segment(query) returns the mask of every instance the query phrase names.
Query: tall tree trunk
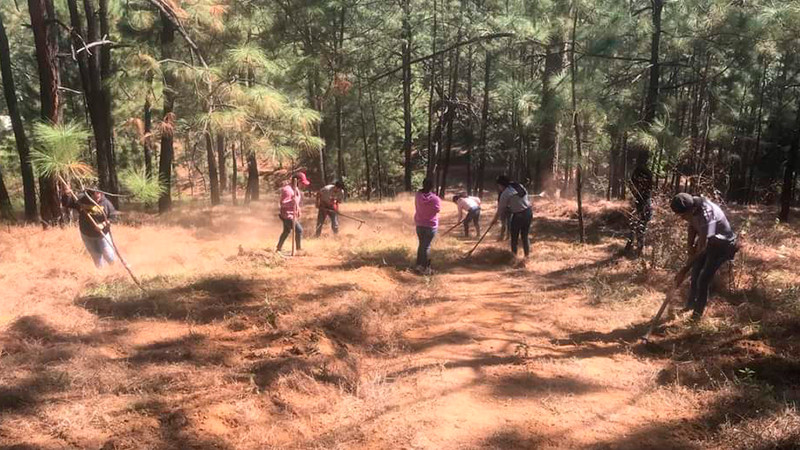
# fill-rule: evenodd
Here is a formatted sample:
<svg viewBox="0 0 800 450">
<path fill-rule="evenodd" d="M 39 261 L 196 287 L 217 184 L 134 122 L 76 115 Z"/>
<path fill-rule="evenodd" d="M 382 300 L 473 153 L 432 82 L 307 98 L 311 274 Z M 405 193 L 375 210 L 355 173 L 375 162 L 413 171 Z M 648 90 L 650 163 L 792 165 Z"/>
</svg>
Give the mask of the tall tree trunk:
<svg viewBox="0 0 800 450">
<path fill-rule="evenodd" d="M 46 123 L 57 125 L 60 121 L 60 98 L 58 88 L 60 80 L 58 60 L 57 58 L 58 50 L 57 25 L 53 0 L 28 0 L 28 4 L 35 45 L 40 88 L 41 120 Z M 43 176 L 39 178 L 40 188 L 40 214 L 43 221 L 49 225 L 61 219 L 61 210 L 57 184 L 55 178 L 51 176 Z"/>
<path fill-rule="evenodd" d="M 558 102 L 556 96 L 556 87 L 552 85 L 554 80 L 563 68 L 563 62 L 562 53 L 563 43 L 560 36 L 555 35 L 550 37 L 546 51 L 545 64 L 542 82 L 542 95 L 540 113 L 542 120 L 539 132 L 538 145 L 539 149 L 537 158 L 531 162 L 530 175 L 534 182 L 534 188 L 537 192 L 551 188 L 551 183 L 555 175 L 554 168 L 556 157 L 557 136 L 558 132 Z"/>
<path fill-rule="evenodd" d="M 260 196 L 260 184 L 258 166 L 255 153 L 251 152 L 248 156 L 247 163 L 248 176 L 246 198 L 245 202 L 254 201 L 258 201 Z"/>
<path fill-rule="evenodd" d="M 576 4 L 573 4 L 574 11 L 571 38 L 570 64 L 571 70 L 571 91 L 573 115 L 574 136 L 577 161 L 576 176 L 576 187 L 580 242 L 585 243 L 585 234 L 583 213 L 582 206 L 582 153 L 581 130 L 576 95 L 577 62 L 575 58 L 576 33 L 578 18 L 578 8 Z M 653 0 L 657 2 L 661 0 Z"/>
<path fill-rule="evenodd" d="M 367 135 L 366 122 L 363 106 L 363 101 L 362 82 L 361 77 L 359 77 L 358 94 L 358 104 L 360 116 L 360 120 L 364 153 L 366 181 L 366 188 L 367 200 L 371 200 L 372 183 L 371 182 L 371 169 L 368 139 Z"/>
<path fill-rule="evenodd" d="M 232 173 L 230 187 L 231 196 L 233 205 L 236 206 L 238 202 L 237 196 L 238 172 L 236 156 L 236 143 L 232 141 L 231 147 L 231 151 Z M 240 151 L 244 150 L 240 148 Z"/>
<path fill-rule="evenodd" d="M 171 169 L 174 156 L 174 133 L 175 117 L 174 110 L 176 97 L 175 92 L 175 73 L 167 66 L 163 71 L 164 83 L 162 128 L 159 161 L 159 178 L 164 187 L 164 191 L 159 199 L 159 213 L 168 212 L 172 208 L 171 195 Z M 160 41 L 162 59 L 170 59 L 173 54 L 173 47 L 175 35 L 175 28 L 171 21 L 161 13 L 161 20 L 162 27 Z"/>
<path fill-rule="evenodd" d="M 204 132 L 206 144 L 207 161 L 209 176 L 209 181 L 211 200 L 212 206 L 220 204 L 221 200 L 220 196 L 219 181 L 217 168 L 217 164 L 214 153 L 214 144 L 210 131 Z"/>
<path fill-rule="evenodd" d="M 486 165 L 487 153 L 486 143 L 487 139 L 489 111 L 491 72 L 491 67 L 493 56 L 488 49 L 485 56 L 484 75 L 484 86 L 479 144 L 480 151 L 476 183 L 478 195 L 482 198 L 484 190 L 485 169 Z"/>
<path fill-rule="evenodd" d="M 656 115 L 659 98 L 660 84 L 660 61 L 659 57 L 660 47 L 660 40 L 662 31 L 662 13 L 664 4 L 664 0 L 651 0 L 652 12 L 652 26 L 653 26 L 651 39 L 649 76 L 648 87 L 644 108 L 643 120 L 645 124 L 650 125 L 654 122 Z"/>
<path fill-rule="evenodd" d="M 15 221 L 16 220 L 13 212 L 13 208 L 11 202 L 5 183 L 2 172 L 2 164 L 0 164 L 0 219 L 11 221 Z"/>
<path fill-rule="evenodd" d="M 376 120 L 375 104 L 373 96 L 373 89 L 371 83 L 368 86 L 369 99 L 371 112 L 371 118 L 373 126 L 373 134 L 372 132 L 376 157 L 376 166 L 377 184 L 379 199 L 382 200 L 384 192 L 383 179 L 383 172 L 379 145 L 377 121 Z"/>
<path fill-rule="evenodd" d="M 451 159 L 453 139 L 453 125 L 456 114 L 456 108 L 457 100 L 456 98 L 459 73 L 460 48 L 454 50 L 455 53 L 451 62 L 452 67 L 451 72 L 450 82 L 447 106 L 448 116 L 446 122 L 447 131 L 445 145 L 445 158 L 441 176 L 440 192 L 440 196 L 444 195 L 447 188 L 447 180 Z M 457 43 L 461 38 L 461 30 L 458 34 Z"/>
<path fill-rule="evenodd" d="M 77 53 L 77 57 L 81 74 L 81 81 L 93 131 L 97 153 L 97 168 L 99 185 L 101 189 L 111 192 L 117 192 L 115 169 L 113 165 L 113 122 L 111 114 L 111 98 L 107 81 L 110 76 L 110 62 L 105 60 L 109 52 L 101 47 L 90 52 L 86 51 Z M 86 32 L 83 31 L 82 19 L 77 7 L 76 0 L 67 0 L 72 28 L 73 45 L 77 48 L 81 48 L 86 43 L 97 42 L 100 38 L 96 17 L 99 15 L 101 19 L 100 28 L 108 27 L 107 18 L 103 18 L 103 13 L 107 13 L 105 6 L 105 0 L 100 0 L 101 9 L 99 14 L 95 10 L 93 0 L 83 0 L 84 14 L 86 22 Z M 111 202 L 117 202 L 116 197 L 112 197 Z"/>
<path fill-rule="evenodd" d="M 433 115 L 434 97 L 436 82 L 436 58 L 434 57 L 430 63 L 430 79 L 428 109 L 427 152 L 428 156 L 427 158 L 426 177 L 431 179 L 434 175 L 437 156 L 433 140 Z M 438 16 L 438 0 L 433 0 L 433 6 L 432 43 L 432 53 L 436 54 Z"/>
<path fill-rule="evenodd" d="M 403 0 L 402 37 L 403 45 L 402 54 L 403 100 L 404 134 L 403 153 L 404 151 L 404 190 L 408 192 L 412 190 L 411 182 L 412 178 L 412 160 L 411 156 L 412 144 L 412 126 L 411 103 L 411 59 L 412 37 L 410 22 L 410 0 Z"/>
<path fill-rule="evenodd" d="M 30 223 L 36 222 L 38 217 L 35 180 L 30 158 L 29 145 L 25 133 L 21 116 L 17 104 L 16 89 L 11 66 L 9 43 L 3 21 L 2 13 L 0 16 L 0 69 L 6 102 L 11 120 L 17 150 L 19 155 L 24 196 L 25 220 Z"/>
<path fill-rule="evenodd" d="M 472 195 L 473 189 L 472 171 L 473 163 L 474 134 L 472 129 L 473 125 L 472 118 L 472 114 L 468 114 L 466 130 L 468 134 L 466 177 L 466 189 L 467 195 Z M 474 105 L 473 91 L 472 68 L 473 70 L 474 50 L 470 46 L 468 55 L 467 72 L 467 91 L 466 93 L 467 99 L 470 105 Z"/>
<path fill-rule="evenodd" d="M 755 173 L 760 152 L 762 134 L 763 114 L 763 110 L 766 86 L 766 76 L 768 65 L 768 63 L 765 59 L 762 71 L 760 92 L 759 95 L 759 104 L 757 118 L 757 133 L 756 142 L 749 170 L 749 179 L 747 191 L 747 202 L 752 204 L 755 194 Z"/>
<path fill-rule="evenodd" d="M 800 147 L 800 100 L 798 100 L 798 105 L 796 114 L 795 133 L 790 148 L 784 172 L 784 177 L 781 195 L 781 208 L 779 216 L 780 221 L 784 223 L 790 221 L 790 212 L 794 194 L 795 174 L 797 166 L 798 154 L 798 147 Z"/>
<path fill-rule="evenodd" d="M 218 161 L 219 181 L 220 195 L 226 190 L 227 182 L 226 160 L 225 149 L 225 138 L 222 133 L 218 133 L 216 137 L 217 151 Z"/>
<path fill-rule="evenodd" d="M 152 111 L 151 94 L 153 77 L 151 74 L 148 78 L 148 86 L 151 86 L 145 98 L 144 111 L 144 125 L 143 148 L 145 167 L 145 172 L 148 177 L 153 176 L 153 164 L 152 157 L 153 153 L 152 130 Z"/>
<path fill-rule="evenodd" d="M 343 92 L 336 92 L 334 100 L 335 108 L 337 160 L 337 170 L 339 179 L 343 181 L 346 176 L 346 169 L 343 157 L 343 132 L 342 128 L 343 124 L 342 99 Z M 343 65 L 341 52 L 343 47 L 346 9 L 342 6 L 340 15 L 339 26 L 339 37 L 335 43 L 336 63 L 336 70 L 335 77 L 339 77 L 339 71 Z"/>
</svg>

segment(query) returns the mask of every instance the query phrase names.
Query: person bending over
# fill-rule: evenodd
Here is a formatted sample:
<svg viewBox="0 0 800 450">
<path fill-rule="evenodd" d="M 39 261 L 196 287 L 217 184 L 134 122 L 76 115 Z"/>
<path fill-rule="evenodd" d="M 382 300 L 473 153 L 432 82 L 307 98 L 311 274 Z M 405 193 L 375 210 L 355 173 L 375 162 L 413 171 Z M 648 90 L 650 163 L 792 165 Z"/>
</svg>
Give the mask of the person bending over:
<svg viewBox="0 0 800 450">
<path fill-rule="evenodd" d="M 316 205 L 318 209 L 318 213 L 315 237 L 320 237 L 326 217 L 330 217 L 331 223 L 331 228 L 334 234 L 338 234 L 339 228 L 338 212 L 339 204 L 343 201 L 345 186 L 342 181 L 337 181 L 333 184 L 324 186 L 317 194 L 316 201 Z"/>
<path fill-rule="evenodd" d="M 480 228 L 481 201 L 480 198 L 476 197 L 459 194 L 453 196 L 453 201 L 458 207 L 458 221 L 461 222 L 463 217 L 464 233 L 467 238 L 469 235 L 469 229 L 470 223 L 473 223 L 479 237 L 481 233 Z M 464 213 L 466 213 L 466 217 L 464 219 Z"/>
</svg>

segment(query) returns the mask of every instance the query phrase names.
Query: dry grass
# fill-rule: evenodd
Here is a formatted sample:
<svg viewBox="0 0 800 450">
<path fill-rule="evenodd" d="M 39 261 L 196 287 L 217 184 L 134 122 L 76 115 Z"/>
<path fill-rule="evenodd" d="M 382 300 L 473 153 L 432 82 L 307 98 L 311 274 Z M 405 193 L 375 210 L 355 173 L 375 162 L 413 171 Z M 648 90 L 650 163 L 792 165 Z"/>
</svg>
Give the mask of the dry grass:
<svg viewBox="0 0 800 450">
<path fill-rule="evenodd" d="M 546 448 L 684 448 L 691 447 L 790 448 L 800 429 L 796 407 L 800 363 L 798 359 L 800 233 L 796 227 L 776 226 L 768 210 L 738 210 L 733 222 L 746 233 L 746 245 L 732 273 L 710 305 L 707 319 L 695 326 L 672 319 L 649 346 L 636 345 L 681 255 L 680 236 L 669 216 L 657 215 L 652 249 L 643 262 L 618 258 L 626 222 L 624 203 L 597 202 L 586 206 L 591 245 L 577 246 L 574 208 L 566 201 L 537 200 L 532 260 L 521 267 L 493 237 L 468 261 L 461 257 L 476 241 L 454 234 L 436 239 L 432 256 L 437 275 L 422 278 L 410 272 L 416 245 L 410 196 L 378 204 L 346 203 L 343 211 L 369 221 L 361 228 L 343 218 L 340 236 L 304 240 L 304 255 L 291 260 L 272 252 L 281 226 L 267 204 L 254 204 L 252 209 L 190 205 L 164 218 L 132 213 L 114 232 L 121 249 L 149 290 L 139 293 L 120 267 L 95 272 L 74 229 L 15 228 L 0 232 L 0 279 L 4 299 L 0 307 L 0 444 L 39 448 L 503 448 L 522 446 Z M 313 234 L 315 212 L 307 208 L 303 224 L 308 237 Z M 442 224 L 455 223 L 455 206 L 446 203 Z"/>
</svg>

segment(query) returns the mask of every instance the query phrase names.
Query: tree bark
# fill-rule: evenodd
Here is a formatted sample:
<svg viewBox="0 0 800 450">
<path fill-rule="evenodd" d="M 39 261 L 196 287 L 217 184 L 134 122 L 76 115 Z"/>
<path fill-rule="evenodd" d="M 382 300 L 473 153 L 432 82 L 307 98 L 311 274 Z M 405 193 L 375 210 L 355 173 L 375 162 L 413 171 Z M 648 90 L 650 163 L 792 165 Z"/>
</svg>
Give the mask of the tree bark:
<svg viewBox="0 0 800 450">
<path fill-rule="evenodd" d="M 764 101 L 766 86 L 766 76 L 768 65 L 766 59 L 762 71 L 760 92 L 759 95 L 759 104 L 757 118 L 757 134 L 755 148 L 754 147 L 751 163 L 749 169 L 749 179 L 747 191 L 747 203 L 752 203 L 755 195 L 755 187 L 754 185 L 755 173 L 760 152 L 762 134 L 763 112 Z"/>
<path fill-rule="evenodd" d="M 236 156 L 236 152 L 235 151 L 236 147 L 235 143 L 232 143 L 231 148 L 232 173 L 230 187 L 231 196 L 233 205 L 236 206 L 238 202 L 237 196 L 238 172 Z"/>
<path fill-rule="evenodd" d="M 554 170 L 554 165 L 556 157 L 558 114 L 555 86 L 552 86 L 552 81 L 563 68 L 563 59 L 561 54 L 563 43 L 560 37 L 556 35 L 551 37 L 548 44 L 542 83 L 542 97 L 540 111 L 542 119 L 538 142 L 539 149 L 537 158 L 532 163 L 531 177 L 534 181 L 534 188 L 537 192 L 551 188 L 551 184 L 555 175 Z"/>
<path fill-rule="evenodd" d="M 149 90 L 146 95 L 143 114 L 144 118 L 143 155 L 144 153 L 145 172 L 148 177 L 151 177 L 153 173 L 153 164 L 152 157 L 153 153 L 152 132 L 152 114 L 151 93 Z M 152 87 L 153 77 L 151 74 L 148 78 L 148 85 Z"/>
<path fill-rule="evenodd" d="M 411 103 L 411 59 L 412 37 L 410 22 L 410 0 L 403 0 L 402 8 L 403 12 L 402 23 L 402 36 L 403 46 L 402 50 L 403 96 L 404 138 L 403 148 L 404 158 L 404 190 L 408 192 L 412 190 L 411 182 L 412 178 L 412 126 Z"/>
<path fill-rule="evenodd" d="M 208 171 L 209 171 L 209 181 L 211 201 L 212 206 L 217 205 L 221 203 L 217 165 L 216 159 L 214 153 L 214 143 L 210 132 L 206 130 L 205 135 Z"/>
<path fill-rule="evenodd" d="M 487 49 L 485 57 L 484 78 L 484 86 L 479 145 L 480 152 L 478 168 L 476 176 L 477 193 L 481 199 L 484 191 L 485 172 L 487 153 L 486 143 L 487 139 L 488 128 L 490 93 L 491 89 L 490 85 L 491 79 L 491 67 L 493 56 Z"/>
<path fill-rule="evenodd" d="M 374 102 L 372 85 L 368 84 L 368 89 L 372 123 L 373 125 L 373 134 L 372 132 L 376 157 L 376 166 L 377 184 L 379 199 L 383 199 L 384 189 L 382 176 L 383 172 L 381 162 L 381 158 L 379 145 L 378 132 L 375 109 L 375 102 Z"/>
<path fill-rule="evenodd" d="M 225 138 L 220 132 L 216 137 L 217 150 L 220 194 L 221 194 L 226 190 L 227 182 L 226 160 L 225 149 Z"/>
<path fill-rule="evenodd" d="M 447 178 L 451 159 L 453 139 L 453 125 L 456 114 L 456 100 L 460 54 L 460 49 L 456 49 L 451 63 L 452 67 L 450 81 L 450 87 L 448 95 L 448 104 L 447 108 L 448 114 L 446 121 L 447 132 L 444 153 L 445 151 L 445 158 L 442 170 L 440 183 L 440 196 L 444 196 L 447 186 Z M 461 32 L 459 30 L 459 41 Z"/>
<path fill-rule="evenodd" d="M 260 197 L 260 185 L 259 174 L 256 156 L 251 152 L 248 156 L 247 160 L 248 168 L 248 176 L 246 198 L 246 204 L 250 201 L 258 201 Z"/>
<path fill-rule="evenodd" d="M 779 216 L 779 220 L 785 223 L 790 220 L 790 215 L 791 207 L 794 195 L 795 175 L 798 157 L 798 149 L 800 146 L 800 100 L 798 100 L 798 105 L 796 114 L 795 133 L 790 148 L 789 153 L 784 171 L 784 177 L 781 195 L 781 208 Z"/>
<path fill-rule="evenodd" d="M 164 71 L 163 115 L 162 120 L 167 129 L 162 131 L 161 136 L 159 163 L 159 178 L 164 187 L 164 191 L 159 199 L 159 212 L 164 213 L 170 210 L 172 206 L 171 197 L 171 169 L 174 156 L 174 133 L 172 132 L 175 122 L 174 108 L 175 104 L 175 75 L 168 66 Z M 175 36 L 175 26 L 164 13 L 160 14 L 162 26 L 160 41 L 162 59 L 171 59 L 173 52 L 173 47 Z"/>
<path fill-rule="evenodd" d="M 435 162 L 437 157 L 433 139 L 433 103 L 436 81 L 436 66 L 434 59 L 430 65 L 430 80 L 428 104 L 428 114 L 427 147 L 426 178 L 432 178 L 435 170 Z M 438 1 L 434 0 L 433 5 L 433 18 L 432 33 L 431 37 L 432 41 L 432 48 L 434 55 L 436 52 L 438 16 Z"/>
<path fill-rule="evenodd" d="M 40 90 L 41 118 L 43 122 L 50 124 L 58 124 L 60 120 L 60 98 L 58 90 L 60 76 L 57 56 L 58 50 L 57 25 L 55 19 L 55 11 L 52 0 L 28 0 L 28 4 L 35 44 Z M 39 178 L 40 188 L 40 213 L 42 221 L 47 224 L 51 224 L 60 220 L 61 216 L 60 202 L 56 180 L 51 176 L 43 176 Z"/>
<path fill-rule="evenodd" d="M 10 199 L 5 183 L 2 172 L 2 164 L 0 164 L 0 219 L 11 221 L 15 221 L 16 220 L 13 212 L 13 208 Z"/>
<path fill-rule="evenodd" d="M 577 62 L 575 58 L 576 33 L 578 18 L 578 10 L 577 5 L 573 5 L 574 10 L 571 43 L 570 59 L 571 75 L 571 90 L 575 144 L 577 161 L 576 176 L 576 185 L 577 203 L 579 227 L 579 238 L 581 243 L 585 243 L 585 232 L 582 205 L 582 153 L 581 130 L 579 116 L 577 107 L 576 90 Z M 657 2 L 661 0 L 653 0 Z"/>
<path fill-rule="evenodd" d="M 343 121 L 342 100 L 343 92 L 337 92 L 334 99 L 336 131 L 337 165 L 338 178 L 343 181 L 346 176 L 346 169 L 343 156 Z M 345 16 L 346 10 L 343 5 L 340 12 L 339 29 L 339 37 L 335 40 L 336 66 L 334 77 L 338 77 L 340 69 L 343 64 L 341 55 L 344 39 Z"/>
<path fill-rule="evenodd" d="M 648 125 L 652 125 L 655 120 L 659 98 L 660 84 L 660 61 L 659 57 L 660 47 L 660 39 L 662 31 L 662 13 L 664 4 L 664 0 L 651 0 L 652 12 L 652 23 L 653 29 L 651 38 L 649 78 L 647 94 L 644 107 L 643 122 Z"/>
<path fill-rule="evenodd" d="M 15 83 L 11 66 L 10 52 L 7 34 L 4 27 L 3 18 L 0 13 L 0 69 L 6 102 L 11 120 L 17 150 L 19 155 L 23 185 L 25 216 L 25 220 L 30 223 L 37 222 L 38 218 L 35 179 L 30 158 L 30 151 L 21 116 L 18 108 Z"/>
<path fill-rule="evenodd" d="M 363 104 L 362 80 L 359 77 L 358 94 L 358 104 L 360 116 L 360 121 L 364 151 L 365 170 L 366 180 L 366 189 L 367 201 L 371 200 L 372 183 L 371 182 L 371 168 L 366 123 Z"/>
</svg>

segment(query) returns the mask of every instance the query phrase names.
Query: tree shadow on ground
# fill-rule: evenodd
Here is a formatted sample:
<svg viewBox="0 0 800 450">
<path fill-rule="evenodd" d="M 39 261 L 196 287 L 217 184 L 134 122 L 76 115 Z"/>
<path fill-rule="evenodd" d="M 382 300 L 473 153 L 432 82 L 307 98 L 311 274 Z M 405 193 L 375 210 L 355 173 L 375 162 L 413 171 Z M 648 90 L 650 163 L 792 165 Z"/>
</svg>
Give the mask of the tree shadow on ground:
<svg viewBox="0 0 800 450">
<path fill-rule="evenodd" d="M 234 276 L 204 278 L 186 285 L 149 291 L 145 294 L 139 294 L 116 296 L 81 296 L 74 303 L 101 317 L 108 317 L 120 320 L 126 320 L 144 317 L 201 323 L 210 323 L 233 315 L 244 314 L 255 311 L 258 307 L 257 302 L 263 299 L 267 290 L 264 281 L 249 280 Z"/>
<path fill-rule="evenodd" d="M 456 248 L 432 248 L 430 256 L 431 266 L 434 273 L 450 273 L 463 270 L 482 271 L 501 271 L 509 269 L 514 261 L 514 255 L 508 250 L 490 246 L 486 246 L 468 257 L 466 251 Z M 392 247 L 360 251 L 351 251 L 346 255 L 340 268 L 344 270 L 351 270 L 363 267 L 388 267 L 400 271 L 406 271 L 413 267 L 416 253 L 412 254 L 406 246 L 394 246 Z"/>
</svg>

